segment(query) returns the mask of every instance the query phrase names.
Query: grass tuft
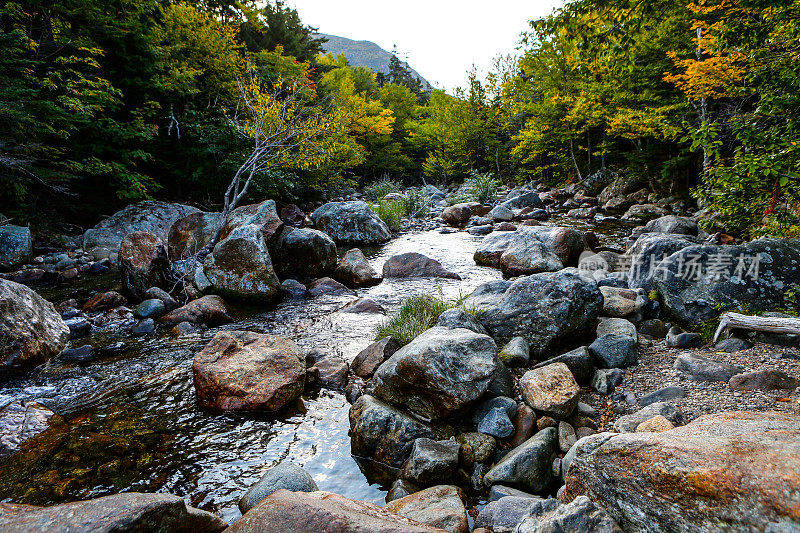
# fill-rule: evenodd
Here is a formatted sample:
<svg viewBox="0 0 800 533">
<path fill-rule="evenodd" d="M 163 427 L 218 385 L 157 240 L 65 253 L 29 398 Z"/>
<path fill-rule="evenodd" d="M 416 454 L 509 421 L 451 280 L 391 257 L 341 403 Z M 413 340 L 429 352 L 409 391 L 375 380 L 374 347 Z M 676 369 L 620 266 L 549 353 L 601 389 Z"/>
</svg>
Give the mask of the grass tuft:
<svg viewBox="0 0 800 533">
<path fill-rule="evenodd" d="M 465 294 L 453 299 L 448 299 L 441 296 L 419 295 L 408 298 L 404 301 L 399 311 L 392 315 L 377 328 L 376 335 L 377 340 L 390 336 L 394 338 L 403 347 L 425 331 L 435 325 L 440 315 L 451 308 L 462 308 L 468 313 L 478 316 L 480 312 L 474 308 L 464 307 Z"/>
</svg>

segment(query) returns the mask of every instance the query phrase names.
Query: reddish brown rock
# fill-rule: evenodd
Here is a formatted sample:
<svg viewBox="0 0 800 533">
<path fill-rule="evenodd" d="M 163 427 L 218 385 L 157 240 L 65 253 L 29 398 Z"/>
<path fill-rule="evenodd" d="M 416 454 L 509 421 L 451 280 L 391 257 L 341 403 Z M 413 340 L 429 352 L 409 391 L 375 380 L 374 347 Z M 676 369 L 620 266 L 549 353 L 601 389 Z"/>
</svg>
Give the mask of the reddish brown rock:
<svg viewBox="0 0 800 533">
<path fill-rule="evenodd" d="M 351 368 L 355 374 L 362 378 L 369 379 L 381 364 L 394 354 L 400 347 L 399 343 L 391 337 L 387 337 L 375 342 L 360 352 L 355 358 L 352 363 Z"/>
<path fill-rule="evenodd" d="M 214 295 L 208 295 L 192 301 L 162 317 L 160 321 L 167 325 L 175 325 L 185 322 L 193 324 L 203 324 L 212 326 L 226 324 L 233 320 L 229 314 L 227 306 L 221 297 Z"/>
<path fill-rule="evenodd" d="M 334 274 L 334 278 L 342 283 L 351 287 L 365 287 L 379 284 L 382 280 L 382 276 L 373 269 L 360 249 L 354 248 L 346 252 L 336 267 Z"/>
<path fill-rule="evenodd" d="M 789 375 L 779 370 L 767 369 L 757 371 L 739 374 L 732 376 L 729 381 L 729 385 L 731 389 L 741 391 L 764 390 L 764 391 L 781 390 L 791 390 L 800 387 L 800 380 Z"/>
<path fill-rule="evenodd" d="M 311 282 L 307 287 L 307 291 L 310 296 L 315 297 L 325 294 L 330 295 L 355 295 L 355 292 L 333 279 L 328 277 L 324 277 Z"/>
<path fill-rule="evenodd" d="M 238 207 L 230 213 L 221 231 L 220 240 L 224 240 L 236 229 L 247 225 L 254 224 L 258 227 L 266 242 L 270 243 L 274 242 L 283 226 L 283 222 L 278 215 L 274 200 L 268 200 L 261 203 Z"/>
<path fill-rule="evenodd" d="M 452 533 L 469 533 L 469 525 L 465 508 L 457 487 L 450 485 L 438 485 L 389 502 L 386 506 L 387 510 L 427 525 L 439 528 Z"/>
<path fill-rule="evenodd" d="M 359 298 L 350 302 L 340 309 L 340 312 L 358 314 L 366 313 L 371 314 L 384 314 L 386 313 L 385 309 L 372 299 L 366 298 Z"/>
<path fill-rule="evenodd" d="M 446 269 L 439 261 L 418 253 L 412 252 L 393 256 L 386 261 L 383 266 L 383 278 L 423 278 L 434 277 L 454 279 L 461 279 L 459 275 Z"/>
<path fill-rule="evenodd" d="M 520 445 L 527 440 L 533 435 L 535 426 L 536 418 L 533 409 L 523 403 L 518 408 L 516 413 L 512 421 L 515 431 L 514 435 L 511 441 L 510 446 L 514 448 Z"/>
<path fill-rule="evenodd" d="M 104 293 L 98 293 L 88 300 L 83 306 L 83 310 L 87 312 L 92 313 L 103 311 L 115 308 L 126 304 L 127 300 L 124 296 L 115 291 L 109 291 Z"/>
<path fill-rule="evenodd" d="M 217 230 L 222 222 L 220 213 L 195 212 L 175 222 L 170 228 L 167 239 L 169 259 L 175 261 L 186 259 L 195 254 L 209 244 L 215 235 Z"/>
<path fill-rule="evenodd" d="M 442 220 L 449 225 L 454 226 L 460 226 L 464 224 L 472 217 L 473 213 L 469 204 L 461 203 L 446 207 L 442 212 L 441 215 Z"/>
<path fill-rule="evenodd" d="M 221 331 L 195 356 L 192 368 L 198 402 L 201 407 L 224 411 L 277 411 L 297 398 L 303 390 L 305 371 L 305 357 L 294 342 L 286 338 L 243 331 Z"/>
<path fill-rule="evenodd" d="M 165 245 L 161 239 L 153 233 L 145 232 L 133 232 L 123 237 L 119 250 L 119 265 L 124 292 L 137 298 L 141 298 L 150 287 L 164 287 L 166 283 L 166 276 L 169 269 L 169 262 Z"/>
</svg>

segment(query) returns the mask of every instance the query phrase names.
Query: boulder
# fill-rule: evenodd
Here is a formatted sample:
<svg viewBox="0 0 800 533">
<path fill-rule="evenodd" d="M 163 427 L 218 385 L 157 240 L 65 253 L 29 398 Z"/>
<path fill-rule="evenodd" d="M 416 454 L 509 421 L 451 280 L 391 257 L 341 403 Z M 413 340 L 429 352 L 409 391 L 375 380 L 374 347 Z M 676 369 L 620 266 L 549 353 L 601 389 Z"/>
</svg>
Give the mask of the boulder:
<svg viewBox="0 0 800 533">
<path fill-rule="evenodd" d="M 408 481 L 401 479 L 396 479 L 392 484 L 385 497 L 385 500 L 387 504 L 391 502 L 415 493 L 420 491 L 420 489 Z"/>
<path fill-rule="evenodd" d="M 638 354 L 636 346 L 636 341 L 628 335 L 622 335 L 608 334 L 598 338 L 589 346 L 589 350 L 598 362 L 600 366 L 607 368 L 622 368 L 634 365 L 638 363 Z"/>
<path fill-rule="evenodd" d="M 171 295 L 161 288 L 156 287 L 152 287 L 144 293 L 143 297 L 147 299 L 155 299 L 159 300 L 164 304 L 166 311 L 171 311 L 179 307 L 178 303 Z"/>
<path fill-rule="evenodd" d="M 178 220 L 170 227 L 167 237 L 167 246 L 169 258 L 173 262 L 189 258 L 201 250 L 211 242 L 222 223 L 222 213 L 211 213 L 198 211 Z"/>
<path fill-rule="evenodd" d="M 132 204 L 97 224 L 94 228 L 88 230 L 84 233 L 82 245 L 83 249 L 89 252 L 94 252 L 99 249 L 104 249 L 108 252 L 116 252 L 125 236 L 134 232 L 147 232 L 151 233 L 161 240 L 167 240 L 169 230 L 175 222 L 199 210 L 191 206 L 154 201 L 144 201 L 136 204 Z"/>
<path fill-rule="evenodd" d="M 162 317 L 160 321 L 167 325 L 176 325 L 185 322 L 192 324 L 203 324 L 211 326 L 216 326 L 228 323 L 233 320 L 229 314 L 227 306 L 221 297 L 214 295 L 208 295 L 192 301 Z"/>
<path fill-rule="evenodd" d="M 499 362 L 495 343 L 490 337 L 465 329 L 449 329 L 441 327 L 433 327 L 396 352 L 378 368 L 371 381 L 371 387 L 375 395 L 395 405 L 404 406 L 418 415 L 432 419 L 441 419 L 469 405 L 484 395 L 494 379 Z"/>
<path fill-rule="evenodd" d="M 23 265 L 30 260 L 32 252 L 32 240 L 30 228 L 11 225 L 0 225 L 0 270 L 11 270 Z"/>
<path fill-rule="evenodd" d="M 429 526 L 394 513 L 371 503 L 352 500 L 329 492 L 292 492 L 282 489 L 274 492 L 263 500 L 226 530 L 226 533 L 255 533 L 270 532 L 293 533 L 354 533 L 358 532 L 371 533 L 442 533 L 443 530 Z"/>
<path fill-rule="evenodd" d="M 522 337 L 514 337 L 500 350 L 499 355 L 500 359 L 508 366 L 513 367 L 523 367 L 528 365 L 530 358 L 530 350 L 527 341 Z"/>
<path fill-rule="evenodd" d="M 557 363 L 563 363 L 569 368 L 575 380 L 579 384 L 584 385 L 588 384 L 594 375 L 595 367 L 594 360 L 590 352 L 584 345 L 568 352 L 534 365 L 534 369 L 543 367 L 550 364 Z"/>
<path fill-rule="evenodd" d="M 729 385 L 732 390 L 743 391 L 762 390 L 762 391 L 785 390 L 792 390 L 800 387 L 800 379 L 787 375 L 784 371 L 770 369 L 756 371 L 739 374 L 732 376 L 729 380 Z"/>
<path fill-rule="evenodd" d="M 794 495 L 800 493 L 800 418 L 797 414 L 741 412 L 730 412 L 702 416 L 685 426 L 658 433 L 599 434 L 580 440 L 567 473 L 563 501 L 570 501 L 580 495 L 585 495 L 606 509 L 625 531 L 790 531 L 800 529 L 800 520 Z"/>
<path fill-rule="evenodd" d="M 526 208 L 541 209 L 545 207 L 545 206 L 538 193 L 534 192 L 525 192 L 504 202 L 500 205 L 512 211 L 520 211 Z"/>
<path fill-rule="evenodd" d="M 347 251 L 337 265 L 334 272 L 334 278 L 338 281 L 350 287 L 366 287 L 379 284 L 382 280 L 382 276 L 373 269 L 361 250 L 356 247 Z"/>
<path fill-rule="evenodd" d="M 301 467 L 289 462 L 283 462 L 269 468 L 259 480 L 248 489 L 238 502 L 238 507 L 243 514 L 250 510 L 266 497 L 278 490 L 283 489 L 295 492 L 315 492 L 319 490 L 312 477 Z"/>
<path fill-rule="evenodd" d="M 645 231 L 649 233 L 654 233 L 677 234 L 696 236 L 698 235 L 698 227 L 697 222 L 689 218 L 672 215 L 668 215 L 649 221 L 645 226 Z"/>
<path fill-rule="evenodd" d="M 640 398 L 639 403 L 642 407 L 658 402 L 665 402 L 684 398 L 686 393 L 682 387 L 676 386 L 668 386 L 656 390 L 645 395 Z"/>
<path fill-rule="evenodd" d="M 129 492 L 82 501 L 42 507 L 0 504 L 13 507 L 12 511 L 0 507 L 0 530 L 21 533 L 93 531 L 99 533 L 156 531 L 163 532 L 189 531 L 195 533 L 217 533 L 226 529 L 227 523 L 215 515 L 205 511 L 187 506 L 181 497 L 166 493 L 152 494 Z"/>
<path fill-rule="evenodd" d="M 517 403 L 512 398 L 499 396 L 488 400 L 480 404 L 477 408 L 473 416 L 473 421 L 477 426 L 477 431 L 483 434 L 499 438 L 506 438 L 510 436 L 514 433 L 514 427 L 511 418 L 515 416 L 517 409 Z"/>
<path fill-rule="evenodd" d="M 453 533 L 466 533 L 470 531 L 466 510 L 462 501 L 457 487 L 450 485 L 438 485 L 392 501 L 386 505 L 386 509 L 394 513 L 436 528 Z"/>
<path fill-rule="evenodd" d="M 452 479 L 458 467 L 460 444 L 454 440 L 438 441 L 427 438 L 419 438 L 414 441 L 410 455 L 399 472 L 400 477 L 420 487 L 426 487 L 446 482 Z"/>
<path fill-rule="evenodd" d="M 449 329 L 455 329 L 460 328 L 467 329 L 479 334 L 488 335 L 487 331 L 480 323 L 474 314 L 468 313 L 464 309 L 456 307 L 443 312 L 437 320 L 436 326 L 443 327 Z"/>
<path fill-rule="evenodd" d="M 683 326 L 691 327 L 716 318 L 726 311 L 747 308 L 752 312 L 777 310 L 792 305 L 791 300 L 787 295 L 800 286 L 800 240 L 760 239 L 740 246 L 723 246 L 709 245 L 689 247 L 672 254 L 658 265 L 658 270 L 664 274 L 656 277 L 654 283 L 661 296 L 665 312 Z"/>
<path fill-rule="evenodd" d="M 480 265 L 502 267 L 504 255 L 510 252 L 511 256 L 506 259 L 507 263 L 513 264 L 522 261 L 524 257 L 529 257 L 528 261 L 533 263 L 535 259 L 540 263 L 554 265 L 556 257 L 563 265 L 577 265 L 579 257 L 585 248 L 585 242 L 583 234 L 575 229 L 564 227 L 538 226 L 523 226 L 512 232 L 497 232 L 485 238 L 473 255 L 475 262 Z M 554 257 L 544 251 L 541 244 L 552 253 Z"/>
<path fill-rule="evenodd" d="M 456 435 L 456 441 L 461 445 L 459 461 L 461 465 L 469 467 L 477 463 L 484 463 L 492 458 L 497 448 L 496 440 L 492 436 L 477 432 L 469 432 Z"/>
<path fill-rule="evenodd" d="M 607 316 L 620 318 L 629 316 L 641 310 L 646 303 L 644 297 L 639 295 L 635 291 L 625 288 L 605 286 L 601 286 L 600 289 L 604 297 L 603 312 Z"/>
<path fill-rule="evenodd" d="M 216 244 L 212 253 L 206 258 L 203 270 L 214 291 L 224 296 L 235 299 L 255 301 L 270 301 L 279 293 L 280 283 L 274 270 L 263 232 L 256 224 L 249 224 L 233 230 L 228 236 Z"/>
<path fill-rule="evenodd" d="M 552 464 L 558 449 L 558 440 L 556 428 L 547 428 L 539 432 L 503 457 L 484 477 L 484 484 L 491 486 L 497 484 L 509 485 L 534 493 L 542 490 L 548 486 L 552 477 Z"/>
<path fill-rule="evenodd" d="M 611 394 L 618 385 L 621 384 L 624 378 L 624 373 L 618 368 L 613 368 L 609 369 L 597 369 L 592 378 L 591 384 L 592 388 L 601 394 Z"/>
<path fill-rule="evenodd" d="M 734 375 L 742 373 L 743 369 L 740 367 L 716 361 L 696 355 L 690 352 L 683 352 L 678 355 L 673 365 L 675 369 L 680 371 L 687 375 L 692 381 L 728 382 Z"/>
<path fill-rule="evenodd" d="M 279 233 L 275 243 L 271 249 L 271 257 L 277 273 L 281 277 L 293 276 L 306 277 L 317 277 L 332 271 L 337 265 L 337 248 L 335 242 L 326 234 L 313 229 L 303 228 L 296 228 L 285 226 Z"/>
<path fill-rule="evenodd" d="M 136 298 L 142 298 L 147 290 L 152 287 L 164 287 L 167 283 L 167 276 L 170 266 L 163 240 L 153 233 L 145 232 L 133 232 L 126 235 L 122 240 L 119 246 L 119 265 L 123 289 L 127 294 Z"/>
<path fill-rule="evenodd" d="M 20 450 L 22 444 L 27 440 L 47 430 L 51 424 L 51 417 L 56 416 L 55 420 L 60 419 L 51 410 L 34 401 L 10 400 L 5 397 L 0 407 L 0 462 L 4 462 L 5 458 Z"/>
<path fill-rule="evenodd" d="M 492 221 L 509 221 L 513 220 L 514 216 L 514 212 L 507 207 L 502 205 L 499 205 L 495 207 L 488 213 L 488 217 L 492 219 Z"/>
<path fill-rule="evenodd" d="M 245 226 L 251 225 L 255 225 L 263 236 L 265 242 L 269 245 L 273 245 L 283 227 L 283 222 L 278 215 L 275 202 L 271 199 L 260 203 L 243 206 L 238 207 L 230 212 L 222 228 L 220 235 L 220 240 L 224 240 L 236 230 Z"/>
<path fill-rule="evenodd" d="M 524 232 L 529 232 L 535 236 L 552 250 L 565 266 L 577 266 L 579 261 L 580 255 L 586 250 L 586 241 L 583 233 L 571 227 L 543 226 L 521 228 Z"/>
<path fill-rule="evenodd" d="M 308 284 L 307 289 L 307 294 L 312 297 L 316 297 L 324 295 L 340 296 L 345 295 L 355 295 L 356 293 L 344 285 L 333 279 L 328 277 L 323 277 Z"/>
<path fill-rule="evenodd" d="M 612 517 L 603 509 L 599 507 L 588 498 L 584 496 L 579 496 L 569 503 L 565 504 L 553 499 L 544 500 L 530 507 L 527 514 L 516 529 L 514 533 L 571 533 L 575 532 L 588 533 L 623 533 L 623 531 Z"/>
<path fill-rule="evenodd" d="M 510 496 L 504 496 L 490 502 L 481 509 L 475 521 L 475 528 L 481 527 L 485 528 L 495 533 L 513 533 L 518 525 L 527 515 L 530 508 L 542 502 L 541 498 L 535 497 L 531 495 L 525 496 Z"/>
<path fill-rule="evenodd" d="M 311 214 L 311 218 L 316 227 L 330 236 L 338 243 L 369 244 L 381 244 L 391 239 L 391 232 L 384 222 L 372 212 L 367 204 L 362 201 L 353 201 L 349 202 L 333 202 L 323 205 Z"/>
<path fill-rule="evenodd" d="M 421 254 L 413 252 L 392 256 L 383 264 L 383 278 L 424 278 L 433 277 L 455 279 L 462 279 L 459 275 L 444 268 L 440 262 Z"/>
<path fill-rule="evenodd" d="M 305 374 L 305 357 L 296 344 L 287 338 L 244 331 L 221 331 L 195 356 L 192 368 L 198 403 L 204 408 L 225 411 L 277 411 L 296 399 L 303 390 Z"/>
<path fill-rule="evenodd" d="M 62 351 L 70 337 L 70 329 L 50 302 L 46 301 L 28 287 L 11 281 L 0 279 L 0 372 L 5 373 L 11 369 L 35 366 L 51 359 Z"/>
<path fill-rule="evenodd" d="M 598 199 L 601 204 L 604 204 L 610 200 L 624 196 L 635 191 L 640 185 L 640 178 L 633 176 L 615 176 L 612 180 L 598 195 Z"/>
<path fill-rule="evenodd" d="M 504 251 L 500 258 L 500 267 L 505 277 L 510 277 L 562 270 L 563 264 L 559 258 L 546 244 L 535 238 L 522 238 L 517 240 Z"/>
<path fill-rule="evenodd" d="M 598 315 L 602 306 L 602 295 L 595 284 L 583 280 L 575 274 L 563 272 L 530 275 L 513 281 L 493 281 L 480 286 L 465 302 L 466 306 L 484 310 L 478 317 L 481 323 L 495 339 L 504 343 L 517 336 L 523 337 L 529 342 L 531 357 L 539 358 L 552 349 L 561 341 L 567 338 L 571 340 L 589 328 Z"/>
<path fill-rule="evenodd" d="M 141 319 L 152 318 L 157 318 L 164 315 L 166 312 L 166 307 L 163 301 L 159 299 L 148 299 L 139 304 L 134 310 L 134 316 Z"/>
<path fill-rule="evenodd" d="M 733 337 L 727 339 L 723 339 L 717 342 L 714 346 L 714 350 L 729 353 L 738 352 L 752 348 L 755 345 L 750 341 Z"/>
<path fill-rule="evenodd" d="M 513 232 L 495 232 L 483 239 L 474 253 L 473 258 L 476 264 L 484 266 L 500 267 L 500 261 L 503 254 L 509 247 L 528 234 Z"/>
<path fill-rule="evenodd" d="M 374 373 L 380 365 L 395 353 L 400 347 L 396 340 L 391 337 L 387 337 L 375 342 L 357 354 L 351 365 L 351 370 L 358 376 L 367 379 L 371 378 Z"/>
<path fill-rule="evenodd" d="M 469 204 L 463 203 L 459 203 L 445 208 L 442 212 L 441 215 L 442 220 L 448 225 L 456 227 L 463 226 L 472 217 L 473 212 Z"/>
<path fill-rule="evenodd" d="M 684 417 L 680 409 L 670 402 L 656 402 L 634 413 L 620 417 L 613 425 L 614 431 L 625 433 L 634 432 L 641 423 L 651 419 L 655 416 L 662 416 L 675 425 L 682 425 L 684 422 Z"/>
<path fill-rule="evenodd" d="M 675 252 L 694 245 L 698 243 L 698 239 L 690 236 L 654 233 L 645 233 L 637 238 L 637 239 L 627 252 L 626 257 L 629 263 L 628 270 L 628 285 L 631 289 L 640 288 L 649 293 L 655 288 L 654 279 L 656 275 L 661 276 L 662 274 L 657 267 L 661 261 Z"/>
<path fill-rule="evenodd" d="M 645 335 L 654 339 L 662 339 L 666 337 L 669 331 L 666 324 L 662 321 L 658 319 L 650 319 L 639 323 L 638 326 L 638 333 Z"/>
<path fill-rule="evenodd" d="M 601 337 L 605 335 L 618 335 L 627 336 L 638 342 L 638 336 L 636 326 L 629 321 L 623 318 L 601 318 L 598 324 L 596 331 L 597 336 Z"/>
<path fill-rule="evenodd" d="M 431 428 L 408 414 L 377 399 L 368 393 L 359 397 L 352 405 L 349 414 L 352 455 L 371 459 L 396 468 L 402 466 L 410 454 L 415 440 L 419 438 L 428 438 L 435 439 L 436 435 Z"/>
<path fill-rule="evenodd" d="M 571 415 L 578 403 L 580 389 L 568 367 L 563 363 L 553 363 L 548 365 L 528 371 L 520 378 L 520 389 L 527 404 L 537 411 L 559 418 L 566 418 Z"/>
</svg>

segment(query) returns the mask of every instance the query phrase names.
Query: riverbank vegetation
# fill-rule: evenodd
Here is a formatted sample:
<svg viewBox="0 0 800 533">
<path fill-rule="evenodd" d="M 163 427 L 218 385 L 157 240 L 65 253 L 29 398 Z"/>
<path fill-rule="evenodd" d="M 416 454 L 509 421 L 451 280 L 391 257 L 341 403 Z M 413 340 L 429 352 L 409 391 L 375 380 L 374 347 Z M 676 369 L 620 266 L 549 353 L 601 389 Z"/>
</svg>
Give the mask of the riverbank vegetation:
<svg viewBox="0 0 800 533">
<path fill-rule="evenodd" d="M 318 113 L 322 120 L 311 143 L 294 144 L 275 165 L 258 170 L 248 194 L 294 201 L 319 198 L 342 188 L 389 180 L 411 185 L 457 186 L 478 175 L 508 182 L 573 183 L 607 168 L 664 196 L 696 196 L 713 215 L 709 222 L 740 234 L 795 234 L 800 223 L 800 66 L 800 1 L 754 0 L 572 0 L 544 19 L 532 21 L 517 57 L 500 58 L 484 81 L 472 72 L 465 88 L 451 93 L 423 90 L 420 83 L 397 61 L 387 76 L 350 65 L 344 57 L 323 54 L 323 43 L 285 4 L 228 0 L 184 3 L 161 0 L 70 0 L 65 2 L 18 0 L 0 6 L 0 211 L 18 221 L 34 222 L 54 212 L 70 222 L 91 222 L 125 203 L 154 196 L 217 208 L 231 179 L 252 151 L 253 139 L 238 120 L 244 95 L 298 86 L 293 102 Z M 492 182 L 483 178 L 481 196 L 491 197 Z"/>
</svg>

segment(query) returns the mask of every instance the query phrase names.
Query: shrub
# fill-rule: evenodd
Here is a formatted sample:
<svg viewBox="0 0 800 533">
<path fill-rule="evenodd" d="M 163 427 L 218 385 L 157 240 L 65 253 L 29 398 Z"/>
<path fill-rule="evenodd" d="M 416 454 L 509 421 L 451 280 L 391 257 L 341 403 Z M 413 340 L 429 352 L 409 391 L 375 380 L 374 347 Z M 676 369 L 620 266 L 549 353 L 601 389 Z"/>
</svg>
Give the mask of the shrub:
<svg viewBox="0 0 800 533">
<path fill-rule="evenodd" d="M 473 199 L 483 204 L 487 204 L 495 199 L 500 183 L 491 173 L 479 173 L 472 170 L 470 178 L 465 181 L 465 188 L 470 194 Z"/>
<path fill-rule="evenodd" d="M 376 340 L 391 336 L 403 347 L 426 330 L 434 326 L 442 313 L 450 309 L 458 307 L 473 315 L 478 315 L 479 311 L 473 308 L 463 307 L 466 296 L 462 295 L 455 299 L 446 299 L 440 293 L 439 297 L 427 295 L 414 296 L 404 300 L 400 310 L 392 315 L 378 327 L 376 334 Z"/>
<path fill-rule="evenodd" d="M 380 202 L 386 195 L 392 193 L 398 193 L 402 190 L 401 183 L 391 180 L 388 175 L 384 175 L 381 179 L 365 187 L 364 192 L 370 198 Z"/>
<path fill-rule="evenodd" d="M 406 202 L 400 198 L 395 200 L 382 200 L 377 204 L 372 206 L 373 210 L 380 219 L 393 231 L 400 231 L 402 219 L 407 214 Z"/>
<path fill-rule="evenodd" d="M 407 191 L 406 198 L 406 211 L 407 215 L 416 218 L 423 218 L 428 215 L 430 210 L 434 203 L 432 197 L 422 190 L 412 189 Z"/>
</svg>

